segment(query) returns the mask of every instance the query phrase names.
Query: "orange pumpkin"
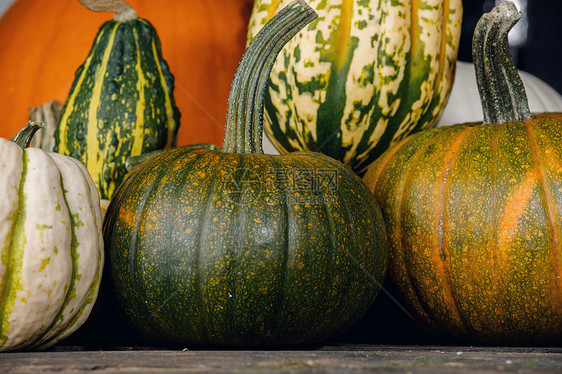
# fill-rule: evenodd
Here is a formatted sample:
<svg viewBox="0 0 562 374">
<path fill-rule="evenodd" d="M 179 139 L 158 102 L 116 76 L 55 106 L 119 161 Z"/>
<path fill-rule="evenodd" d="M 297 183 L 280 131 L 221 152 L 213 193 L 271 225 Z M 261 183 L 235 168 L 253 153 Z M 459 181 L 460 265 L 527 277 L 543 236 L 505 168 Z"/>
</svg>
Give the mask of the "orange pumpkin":
<svg viewBox="0 0 562 374">
<path fill-rule="evenodd" d="M 230 84 L 240 58 L 245 48 L 247 26 L 252 6 L 253 0 L 166 0 L 162 1 L 146 0 L 129 0 L 130 5 L 137 11 L 139 16 L 148 20 L 154 25 L 161 39 L 163 55 L 176 79 L 175 92 L 176 103 L 182 115 L 177 144 L 206 143 L 222 144 L 227 101 Z M 3 119 L 0 128 L 0 137 L 10 137 L 27 121 L 29 108 L 41 105 L 52 99 L 64 102 L 74 79 L 74 73 L 86 57 L 100 25 L 114 16 L 109 13 L 95 13 L 86 9 L 76 0 L 17 0 L 0 20 L 0 111 Z"/>
</svg>

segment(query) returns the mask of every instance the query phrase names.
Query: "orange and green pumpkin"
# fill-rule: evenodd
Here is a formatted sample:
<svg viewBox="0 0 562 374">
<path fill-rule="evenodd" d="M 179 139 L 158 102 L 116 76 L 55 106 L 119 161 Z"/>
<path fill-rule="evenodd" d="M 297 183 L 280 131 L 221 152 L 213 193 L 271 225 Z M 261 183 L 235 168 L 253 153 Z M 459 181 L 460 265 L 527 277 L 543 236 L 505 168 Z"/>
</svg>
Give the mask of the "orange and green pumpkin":
<svg viewBox="0 0 562 374">
<path fill-rule="evenodd" d="M 473 342 L 496 344 L 538 344 L 560 337 L 562 333 L 562 114 L 530 114 L 523 86 L 511 58 L 506 34 L 520 16 L 513 4 L 505 2 L 483 17 L 476 28 L 473 44 L 474 61 L 484 113 L 484 124 L 464 124 L 433 129 L 411 136 L 387 151 L 370 167 L 364 178 L 381 206 L 391 243 L 389 274 L 413 313 L 431 331 Z"/>
<path fill-rule="evenodd" d="M 318 342 L 343 332 L 358 320 L 374 300 L 386 271 L 388 244 L 381 213 L 371 193 L 349 167 L 320 153 L 301 152 L 280 156 L 263 154 L 261 141 L 262 129 L 263 94 L 274 58 L 287 40 L 314 18 L 315 14 L 303 1 L 295 1 L 279 13 L 255 40 L 244 55 L 234 78 L 230 96 L 224 145 L 221 151 L 192 147 L 183 147 L 165 151 L 136 167 L 117 191 L 109 206 L 104 225 L 104 236 L 109 253 L 109 265 L 116 298 L 133 329 L 144 338 L 166 344 L 217 346 L 275 346 Z"/>
<path fill-rule="evenodd" d="M 320 16 L 289 42 L 280 54 L 272 71 L 266 95 L 264 128 L 275 147 L 282 153 L 300 150 L 310 150 L 324 153 L 349 165 L 361 174 L 383 151 L 409 134 L 435 125 L 447 101 L 452 85 L 460 35 L 462 12 L 462 0 L 439 0 L 428 2 L 416 0 L 394 1 L 338 1 L 310 0 L 310 4 Z M 249 26 L 248 39 L 252 39 L 261 28 L 288 0 L 256 0 Z"/>
</svg>

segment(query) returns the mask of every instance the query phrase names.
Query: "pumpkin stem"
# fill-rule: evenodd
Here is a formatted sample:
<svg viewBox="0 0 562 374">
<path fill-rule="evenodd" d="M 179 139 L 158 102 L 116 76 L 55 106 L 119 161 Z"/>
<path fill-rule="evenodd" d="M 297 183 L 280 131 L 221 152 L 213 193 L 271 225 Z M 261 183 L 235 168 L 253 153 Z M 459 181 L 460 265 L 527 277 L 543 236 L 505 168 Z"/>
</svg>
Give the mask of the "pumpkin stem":
<svg viewBox="0 0 562 374">
<path fill-rule="evenodd" d="M 223 151 L 233 153 L 263 153 L 262 142 L 264 95 L 269 76 L 278 54 L 287 42 L 309 23 L 317 17 L 317 13 L 302 0 L 296 0 L 282 9 L 267 23 L 251 42 L 243 56 L 235 73 L 229 94 Z"/>
<path fill-rule="evenodd" d="M 35 133 L 40 129 L 46 127 L 40 122 L 28 121 L 24 128 L 23 128 L 10 140 L 19 145 L 23 149 L 27 148 L 30 144 Z"/>
<path fill-rule="evenodd" d="M 137 19 L 137 13 L 129 4 L 122 0 L 78 0 L 83 6 L 90 10 L 97 12 L 110 12 L 114 13 L 114 20 L 117 22 L 123 23 L 131 21 Z"/>
<path fill-rule="evenodd" d="M 472 49 L 473 59 L 478 87 L 484 116 L 484 123 L 501 123 L 527 120 L 532 118 L 529 108 L 524 86 L 510 53 L 508 41 L 508 33 L 521 17 L 521 14 L 512 2 L 503 1 L 488 13 L 484 14 L 478 22 L 473 36 Z"/>
<path fill-rule="evenodd" d="M 44 125 L 43 129 L 38 131 L 33 138 L 30 145 L 41 148 L 45 151 L 53 151 L 55 139 L 54 136 L 56 130 L 61 116 L 62 108 L 62 104 L 56 100 L 52 100 L 38 107 L 34 107 L 29 110 L 29 120 L 36 122 L 40 122 Z"/>
</svg>

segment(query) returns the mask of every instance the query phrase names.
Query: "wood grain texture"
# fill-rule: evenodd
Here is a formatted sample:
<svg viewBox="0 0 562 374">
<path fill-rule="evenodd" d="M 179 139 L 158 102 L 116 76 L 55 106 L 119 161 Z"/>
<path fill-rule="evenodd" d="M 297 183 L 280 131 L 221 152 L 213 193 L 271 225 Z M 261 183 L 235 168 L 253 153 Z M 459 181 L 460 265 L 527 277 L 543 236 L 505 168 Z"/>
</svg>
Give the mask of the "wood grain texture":
<svg viewBox="0 0 562 374">
<path fill-rule="evenodd" d="M 456 374 L 515 372 L 530 374 L 535 373 L 553 373 L 562 371 L 562 348 L 522 348 L 516 349 L 502 348 L 418 346 L 329 345 L 310 350 L 242 351 L 171 350 L 148 350 L 144 348 L 123 347 L 108 351 L 80 351 L 80 347 L 59 347 L 48 352 L 38 353 L 28 352 L 3 354 L 0 360 L 0 373 L 82 373 L 184 373 L 188 372 L 227 373 L 239 372 L 246 373 L 408 373 L 431 374 L 435 373 Z"/>
</svg>

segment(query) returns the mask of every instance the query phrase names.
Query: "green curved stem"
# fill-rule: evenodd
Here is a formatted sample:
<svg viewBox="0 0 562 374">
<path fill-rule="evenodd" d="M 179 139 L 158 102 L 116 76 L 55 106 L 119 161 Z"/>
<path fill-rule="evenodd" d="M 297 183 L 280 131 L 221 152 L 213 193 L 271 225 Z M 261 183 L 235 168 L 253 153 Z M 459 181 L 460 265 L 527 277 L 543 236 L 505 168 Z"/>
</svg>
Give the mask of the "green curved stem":
<svg viewBox="0 0 562 374">
<path fill-rule="evenodd" d="M 278 54 L 289 40 L 295 36 L 301 29 L 317 17 L 317 13 L 302 0 L 296 0 L 278 12 L 262 29 L 252 41 L 243 56 L 234 77 L 229 94 L 223 151 L 233 153 L 263 153 L 262 142 L 264 95 L 270 73 Z"/>
<path fill-rule="evenodd" d="M 45 126 L 41 122 L 28 121 L 24 128 L 23 128 L 10 140 L 19 145 L 23 149 L 27 148 L 30 144 L 34 135 L 37 131 Z"/>
<path fill-rule="evenodd" d="M 473 37 L 472 48 L 473 59 L 478 87 L 484 116 L 484 123 L 500 123 L 522 121 L 532 118 L 528 105 L 524 86 L 510 53 L 508 41 L 508 33 L 521 17 L 515 5 L 511 2 L 503 1 L 490 12 L 483 15 L 477 24 Z"/>
</svg>

